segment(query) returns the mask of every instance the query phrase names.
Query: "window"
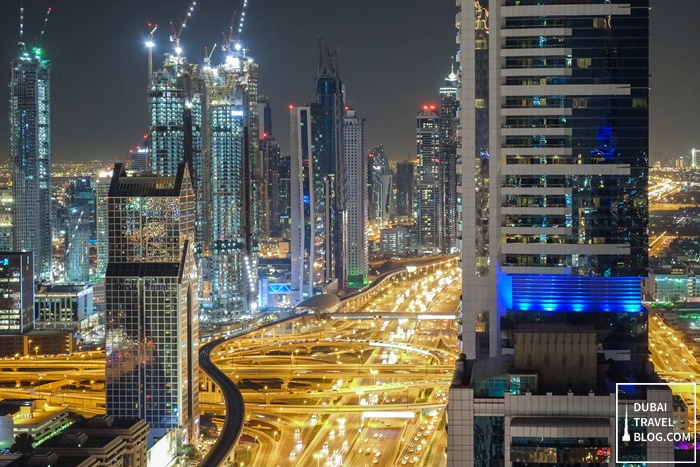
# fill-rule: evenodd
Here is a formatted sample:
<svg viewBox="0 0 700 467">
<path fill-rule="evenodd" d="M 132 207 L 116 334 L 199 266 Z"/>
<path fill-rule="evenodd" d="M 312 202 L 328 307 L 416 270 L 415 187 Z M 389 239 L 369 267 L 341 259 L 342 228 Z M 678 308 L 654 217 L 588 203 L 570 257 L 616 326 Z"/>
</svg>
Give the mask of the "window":
<svg viewBox="0 0 700 467">
<path fill-rule="evenodd" d="M 579 58 L 577 59 L 576 60 L 577 66 L 580 68 L 587 68 L 591 67 L 592 63 L 592 59 L 590 58 Z"/>
<path fill-rule="evenodd" d="M 479 108 L 481 109 L 485 108 L 485 99 L 481 99 L 477 98 L 476 100 L 475 98 L 475 108 Z"/>
</svg>

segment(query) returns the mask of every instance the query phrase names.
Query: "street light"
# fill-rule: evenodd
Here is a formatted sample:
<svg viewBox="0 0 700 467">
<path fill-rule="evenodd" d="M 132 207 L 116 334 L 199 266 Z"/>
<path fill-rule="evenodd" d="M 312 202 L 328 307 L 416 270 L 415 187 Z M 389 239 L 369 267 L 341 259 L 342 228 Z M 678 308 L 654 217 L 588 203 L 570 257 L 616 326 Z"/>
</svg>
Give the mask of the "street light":
<svg viewBox="0 0 700 467">
<path fill-rule="evenodd" d="M 321 466 L 320 465 L 320 460 L 323 456 L 323 454 L 321 453 L 316 453 L 312 456 L 317 460 L 317 467 Z"/>
<path fill-rule="evenodd" d="M 36 346 L 35 349 L 35 369 L 38 365 L 38 354 L 39 346 Z"/>
</svg>

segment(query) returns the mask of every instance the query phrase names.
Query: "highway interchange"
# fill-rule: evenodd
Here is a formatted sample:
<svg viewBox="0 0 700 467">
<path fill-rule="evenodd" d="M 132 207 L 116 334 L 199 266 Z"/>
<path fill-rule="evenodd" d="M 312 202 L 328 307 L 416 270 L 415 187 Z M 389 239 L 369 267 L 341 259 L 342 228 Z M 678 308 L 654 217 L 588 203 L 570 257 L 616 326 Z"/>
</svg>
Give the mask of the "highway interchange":
<svg viewBox="0 0 700 467">
<path fill-rule="evenodd" d="M 461 290 L 461 276 L 455 267 L 413 281 L 397 280 L 390 290 L 367 303 L 361 309 L 347 310 L 319 319 L 307 319 L 305 323 L 285 323 L 229 340 L 211 352 L 213 362 L 239 386 L 246 403 L 246 424 L 236 449 L 236 463 L 243 466 L 396 466 L 407 465 L 438 466 L 444 464 L 446 391 L 451 380 L 458 351 L 455 324 Z M 200 393 L 202 413 L 222 414 L 223 406 L 217 391 Z"/>
</svg>

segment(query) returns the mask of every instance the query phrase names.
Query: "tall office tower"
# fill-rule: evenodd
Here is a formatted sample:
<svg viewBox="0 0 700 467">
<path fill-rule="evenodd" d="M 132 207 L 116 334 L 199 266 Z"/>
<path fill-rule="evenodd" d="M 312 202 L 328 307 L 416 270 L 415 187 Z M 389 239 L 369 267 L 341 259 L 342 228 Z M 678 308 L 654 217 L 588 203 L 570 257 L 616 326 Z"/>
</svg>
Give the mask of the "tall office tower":
<svg viewBox="0 0 700 467">
<path fill-rule="evenodd" d="M 197 438 L 199 411 L 198 399 L 199 371 L 197 345 L 198 339 L 197 273 L 194 254 L 195 197 L 187 164 L 181 164 L 175 176 L 146 175 L 129 177 L 121 164 L 116 164 L 109 191 L 109 262 L 105 281 L 106 297 L 106 412 L 116 418 L 142 418 L 151 425 L 149 440 L 162 437 L 172 430 L 181 429 L 181 436 L 186 442 Z"/>
<path fill-rule="evenodd" d="M 108 197 L 111 180 L 110 172 L 102 172 L 98 174 L 95 195 L 96 227 L 97 253 L 95 275 L 99 280 L 103 279 L 106 273 L 108 262 Z"/>
<path fill-rule="evenodd" d="M 68 188 L 66 203 L 68 211 L 68 218 L 65 242 L 65 282 L 70 283 L 87 283 L 90 279 L 90 260 L 89 256 L 90 240 L 94 237 L 93 230 L 95 223 L 95 191 L 91 184 L 90 178 L 83 177 L 72 181 Z"/>
<path fill-rule="evenodd" d="M 440 162 L 442 179 L 441 186 L 443 193 L 443 252 L 451 252 L 456 248 L 457 228 L 457 151 L 458 141 L 456 136 L 457 122 L 457 111 L 459 106 L 457 98 L 457 77 L 453 69 L 450 74 L 445 80 L 445 86 L 440 88 L 440 121 L 439 125 L 440 137 Z"/>
<path fill-rule="evenodd" d="M 369 152 L 367 156 L 368 160 L 368 180 L 369 218 L 381 225 L 383 221 L 387 220 L 383 208 L 386 204 L 385 198 L 387 190 L 382 181 L 382 176 L 391 174 L 384 147 L 380 144 Z"/>
<path fill-rule="evenodd" d="M 647 177 L 648 156 L 649 0 L 582 2 L 574 0 L 544 0 L 532 2 L 458 1 L 461 11 L 457 14 L 461 68 L 459 154 L 462 164 L 462 264 L 463 270 L 462 347 L 468 361 L 462 365 L 462 378 L 450 392 L 450 399 L 474 396 L 463 410 L 449 410 L 448 465 L 492 465 L 500 459 L 501 465 L 521 465 L 513 459 L 526 451 L 534 453 L 567 443 L 556 434 L 568 432 L 573 439 L 589 438 L 577 448 L 595 448 L 590 441 L 607 450 L 615 444 L 614 405 L 612 423 L 586 434 L 568 427 L 591 426 L 570 419 L 590 417 L 589 403 L 561 406 L 545 415 L 551 421 L 535 424 L 536 407 L 556 407 L 557 401 L 527 401 L 527 409 L 506 393 L 505 412 L 487 414 L 478 409 L 476 379 L 484 378 L 483 393 L 488 394 L 496 377 L 503 378 L 510 352 L 515 354 L 514 368 L 544 375 L 552 368 L 567 368 L 558 378 L 548 378 L 557 391 L 549 399 L 575 394 L 594 392 L 610 400 L 615 381 L 644 381 L 647 364 L 647 315 L 641 304 L 641 277 L 646 275 L 648 238 Z M 609 371 L 599 373 L 598 385 L 567 376 L 572 366 L 583 368 L 596 358 L 607 362 Z M 549 435 L 529 443 L 522 437 L 535 426 Z M 525 391 L 513 386 L 509 391 L 525 404 Z M 572 355 L 588 339 L 593 339 L 592 348 Z M 543 398 L 549 389 L 543 385 L 531 391 Z M 500 447 L 489 443 L 489 435 L 500 436 Z"/>
<path fill-rule="evenodd" d="M 6 253 L 0 253 L 0 334 L 20 334 L 34 329 L 34 269 L 33 256 L 32 252 L 16 253 Z"/>
<path fill-rule="evenodd" d="M 694 148 L 692 148 L 691 153 L 691 166 L 693 167 L 697 167 L 697 158 L 698 150 L 697 150 Z"/>
<path fill-rule="evenodd" d="M 443 191 L 441 185 L 442 177 L 441 173 L 442 167 L 439 157 L 440 145 L 439 116 L 435 113 L 436 107 L 425 105 L 417 117 L 417 153 L 418 157 L 417 176 L 417 234 L 419 253 L 425 255 L 437 254 L 443 251 L 443 200 Z"/>
<path fill-rule="evenodd" d="M 149 104 L 150 126 L 147 143 L 150 151 L 149 166 L 150 172 L 157 175 L 175 176 L 180 163 L 189 162 L 197 201 L 197 214 L 195 240 L 195 250 L 199 258 L 208 247 L 206 241 L 210 236 L 208 232 L 208 184 L 210 180 L 206 158 L 204 135 L 205 120 L 204 109 L 206 104 L 205 83 L 199 66 L 188 63 L 186 58 L 179 55 L 166 54 L 162 69 L 153 72 L 149 86 Z"/>
<path fill-rule="evenodd" d="M 259 153 L 257 103 L 257 63 L 240 51 L 232 51 L 224 63 L 215 68 L 207 67 L 204 71 L 207 90 L 207 115 L 209 119 L 211 191 L 211 269 L 212 311 L 217 319 L 226 319 L 236 314 L 254 309 L 257 300 L 258 204 L 259 182 Z"/>
<path fill-rule="evenodd" d="M 312 104 L 311 106 L 299 107 L 290 106 L 290 145 L 292 152 L 290 163 L 291 225 L 291 290 L 290 299 L 293 304 L 322 291 L 323 287 L 332 282 L 333 274 L 330 258 L 332 251 L 331 242 L 332 230 L 327 228 L 330 221 L 330 202 L 329 189 L 332 185 L 332 179 L 323 173 L 320 161 L 320 152 L 314 142 L 320 139 L 319 126 L 314 123 L 320 112 L 319 106 Z"/>
<path fill-rule="evenodd" d="M 327 261 L 333 271 L 333 278 L 337 280 L 338 290 L 343 290 L 347 282 L 347 214 L 346 210 L 347 198 L 347 178 L 343 147 L 344 88 L 339 76 L 338 50 L 330 51 L 325 41 L 319 37 L 319 69 L 315 84 L 316 91 L 315 100 L 319 112 L 315 122 L 320 135 L 318 154 L 321 173 L 327 178 L 328 188 L 328 208 L 330 212 L 330 222 L 325 225 L 330 231 L 331 247 L 327 254 Z"/>
<path fill-rule="evenodd" d="M 399 161 L 397 164 L 397 170 L 395 182 L 396 188 L 396 215 L 410 221 L 413 217 L 414 193 L 414 172 L 415 166 L 412 161 Z"/>
<path fill-rule="evenodd" d="M 277 236 L 290 239 L 291 211 L 291 157 L 288 155 L 280 157 L 279 174 L 279 232 L 277 232 Z"/>
<path fill-rule="evenodd" d="M 364 286 L 368 283 L 369 269 L 368 242 L 367 232 L 368 222 L 368 203 L 367 174 L 368 168 L 365 145 L 366 141 L 365 120 L 357 116 L 352 108 L 345 111 L 344 124 L 344 155 L 347 172 L 347 200 L 348 234 L 347 282 L 348 288 L 359 288 Z"/>
<path fill-rule="evenodd" d="M 34 252 L 35 272 L 38 278 L 52 280 L 52 265 L 51 206 L 51 147 L 50 106 L 50 61 L 43 59 L 41 49 L 36 48 L 30 53 L 24 49 L 24 44 L 20 43 L 23 49 L 18 57 L 11 61 L 10 104 L 12 192 L 13 200 L 13 250 Z"/>
<path fill-rule="evenodd" d="M 260 203 L 261 207 L 260 223 L 264 222 L 262 214 L 267 209 L 267 219 L 269 224 L 268 233 L 268 237 L 281 237 L 281 229 L 280 220 L 285 211 L 282 199 L 280 166 L 281 162 L 280 146 L 278 141 L 270 133 L 266 133 L 265 138 L 260 143 L 264 168 L 263 172 L 265 177 L 264 184 L 267 196 L 263 196 L 261 189 Z"/>
<path fill-rule="evenodd" d="M 258 134 L 259 146 L 259 170 L 258 174 L 259 182 L 258 222 L 259 238 L 268 239 L 273 236 L 272 231 L 276 228 L 275 218 L 279 203 L 279 159 L 280 155 L 279 144 L 272 134 L 271 110 L 269 100 L 263 96 L 258 96 L 257 111 L 259 122 Z"/>
</svg>

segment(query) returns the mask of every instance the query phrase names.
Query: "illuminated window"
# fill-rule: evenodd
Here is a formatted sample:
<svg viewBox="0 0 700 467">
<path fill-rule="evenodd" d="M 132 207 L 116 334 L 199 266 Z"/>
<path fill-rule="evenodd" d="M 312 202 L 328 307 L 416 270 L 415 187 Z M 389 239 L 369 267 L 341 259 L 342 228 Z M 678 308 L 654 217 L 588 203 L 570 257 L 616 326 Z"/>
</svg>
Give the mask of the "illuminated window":
<svg viewBox="0 0 700 467">
<path fill-rule="evenodd" d="M 479 108 L 481 109 L 485 108 L 485 99 L 477 99 L 479 98 L 475 99 L 475 108 Z"/>
<path fill-rule="evenodd" d="M 592 63 L 592 59 L 590 58 L 578 58 L 577 60 L 576 58 L 577 66 L 580 68 L 587 68 L 591 67 Z"/>
</svg>

